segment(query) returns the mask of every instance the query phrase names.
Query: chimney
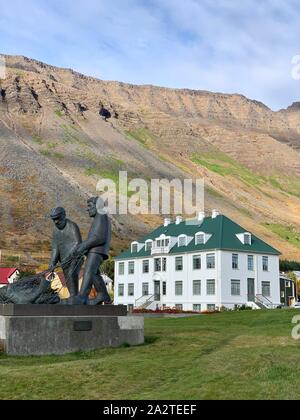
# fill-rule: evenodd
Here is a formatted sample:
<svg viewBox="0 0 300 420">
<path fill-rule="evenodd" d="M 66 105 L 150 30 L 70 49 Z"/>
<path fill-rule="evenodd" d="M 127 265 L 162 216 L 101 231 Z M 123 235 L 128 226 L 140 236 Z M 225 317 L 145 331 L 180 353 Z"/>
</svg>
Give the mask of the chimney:
<svg viewBox="0 0 300 420">
<path fill-rule="evenodd" d="M 204 212 L 199 212 L 198 215 L 198 220 L 201 224 L 202 223 L 205 217 L 205 212 L 203 211 Z"/>
<path fill-rule="evenodd" d="M 176 219 L 176 225 L 178 225 L 183 222 L 183 220 L 182 216 L 177 216 Z"/>
<path fill-rule="evenodd" d="M 212 217 L 213 219 L 217 218 L 220 214 L 218 210 L 214 209 L 212 212 Z"/>
<path fill-rule="evenodd" d="M 171 219 L 169 218 L 165 218 L 164 223 L 164 227 L 168 227 L 171 223 Z"/>
</svg>

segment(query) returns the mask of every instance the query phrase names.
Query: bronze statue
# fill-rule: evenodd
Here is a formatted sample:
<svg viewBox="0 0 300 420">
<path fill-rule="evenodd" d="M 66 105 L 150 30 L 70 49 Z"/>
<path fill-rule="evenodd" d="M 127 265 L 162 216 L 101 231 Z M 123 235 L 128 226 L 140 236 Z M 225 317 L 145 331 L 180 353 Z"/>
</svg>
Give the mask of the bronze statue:
<svg viewBox="0 0 300 420">
<path fill-rule="evenodd" d="M 0 304 L 57 304 L 61 301 L 56 291 L 51 289 L 51 282 L 46 279 L 45 275 L 39 275 L 21 279 L 16 282 L 0 288 Z"/>
<path fill-rule="evenodd" d="M 66 218 L 66 213 L 65 209 L 61 207 L 57 207 L 52 210 L 50 215 L 55 225 L 52 241 L 52 252 L 51 261 L 49 267 L 49 271 L 53 271 L 59 262 L 63 269 L 67 287 L 69 291 L 71 299 L 78 295 L 79 287 L 79 275 L 81 267 L 83 263 L 83 259 L 80 255 L 78 258 L 73 258 L 74 252 L 82 241 L 81 233 L 77 224 Z"/>
<path fill-rule="evenodd" d="M 105 210 L 104 203 L 102 199 L 98 197 L 92 197 L 87 202 L 88 206 L 87 210 L 93 221 L 87 240 L 78 245 L 74 254 L 75 256 L 79 256 L 83 254 L 87 256 L 84 272 L 83 282 L 77 300 L 76 304 L 86 304 L 95 305 L 103 303 L 106 304 L 111 304 L 112 302 L 103 279 L 100 272 L 100 267 L 103 262 L 108 259 L 111 241 L 111 222 L 109 217 Z M 93 286 L 94 286 L 97 292 L 97 296 L 95 299 L 89 300 L 89 295 Z"/>
</svg>

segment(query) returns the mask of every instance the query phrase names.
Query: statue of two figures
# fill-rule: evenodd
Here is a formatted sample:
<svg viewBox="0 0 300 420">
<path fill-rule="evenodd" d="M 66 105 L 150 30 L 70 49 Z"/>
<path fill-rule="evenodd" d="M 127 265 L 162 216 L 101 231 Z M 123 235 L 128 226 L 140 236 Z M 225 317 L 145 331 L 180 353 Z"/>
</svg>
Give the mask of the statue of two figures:
<svg viewBox="0 0 300 420">
<path fill-rule="evenodd" d="M 20 280 L 13 284 L 0 289 L 0 303 L 31 304 L 55 304 L 59 303 L 63 304 L 84 305 L 113 304 L 110 297 L 100 271 L 101 264 L 108 258 L 111 240 L 111 222 L 101 198 L 93 197 L 88 200 L 87 210 L 93 221 L 87 239 L 83 242 L 79 227 L 75 223 L 68 219 L 64 208 L 58 207 L 52 210 L 50 215 L 55 226 L 53 232 L 51 261 L 48 270 L 43 274 Z M 54 277 L 54 270 L 60 266 L 63 270 L 66 283 L 71 298 L 61 301 L 59 297 L 51 288 L 51 281 Z M 79 276 L 86 256 L 82 285 L 79 290 Z M 97 293 L 96 298 L 89 299 L 93 286 Z"/>
<path fill-rule="evenodd" d="M 52 253 L 49 271 L 52 273 L 59 263 L 63 270 L 67 288 L 69 289 L 70 298 L 60 303 L 89 305 L 108 304 L 112 303 L 105 284 L 100 272 L 101 264 L 108 259 L 111 240 L 111 223 L 108 215 L 104 207 L 103 199 L 96 197 L 88 199 L 88 205 L 87 210 L 90 216 L 93 220 L 87 239 L 83 242 L 79 227 L 73 222 L 67 218 L 65 209 L 60 207 L 53 209 L 50 215 L 55 225 L 53 233 L 52 246 Z M 79 291 L 79 275 L 84 261 L 84 257 L 86 257 L 82 284 Z M 88 299 L 93 286 L 97 293 L 97 297 L 93 299 Z"/>
</svg>

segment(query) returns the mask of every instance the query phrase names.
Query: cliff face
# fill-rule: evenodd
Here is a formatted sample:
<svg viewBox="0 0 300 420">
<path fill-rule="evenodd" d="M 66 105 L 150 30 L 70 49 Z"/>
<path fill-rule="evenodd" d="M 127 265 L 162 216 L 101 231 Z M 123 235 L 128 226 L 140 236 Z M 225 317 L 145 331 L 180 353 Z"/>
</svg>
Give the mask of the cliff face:
<svg viewBox="0 0 300 420">
<path fill-rule="evenodd" d="M 51 224 L 45 216 L 56 203 L 64 205 L 86 233 L 89 221 L 84 211 L 86 197 L 94 193 L 98 177 L 115 178 L 119 170 L 127 170 L 130 177 L 178 179 L 204 177 L 206 181 L 206 209 L 217 208 L 282 251 L 286 258 L 300 258 L 300 103 L 275 113 L 263 104 L 240 95 L 230 95 L 198 91 L 168 89 L 150 86 L 135 86 L 117 82 L 107 82 L 84 76 L 71 70 L 57 68 L 27 58 L 6 56 L 7 78 L 1 81 L 0 94 L 0 210 L 3 235 L 0 246 L 10 248 L 36 249 L 38 243 L 48 246 Z M 121 249 L 132 239 L 144 233 L 160 221 L 157 217 L 118 217 L 114 219 L 114 251 Z M 107 124 L 98 115 L 102 104 L 112 112 L 113 117 Z"/>
</svg>

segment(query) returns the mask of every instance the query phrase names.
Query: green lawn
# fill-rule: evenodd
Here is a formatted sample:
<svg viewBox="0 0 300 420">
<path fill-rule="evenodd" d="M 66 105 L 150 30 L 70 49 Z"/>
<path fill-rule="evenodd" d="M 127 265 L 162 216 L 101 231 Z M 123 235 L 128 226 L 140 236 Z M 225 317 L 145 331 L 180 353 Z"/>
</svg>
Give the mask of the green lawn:
<svg viewBox="0 0 300 420">
<path fill-rule="evenodd" d="M 300 311 L 286 310 L 228 313 L 181 319 L 166 319 L 146 320 L 146 344 L 138 347 L 127 347 L 56 357 L 9 357 L 0 354 L 0 399 L 296 399 L 300 398 L 300 341 L 295 341 L 291 337 L 293 315 L 300 315 Z"/>
</svg>

